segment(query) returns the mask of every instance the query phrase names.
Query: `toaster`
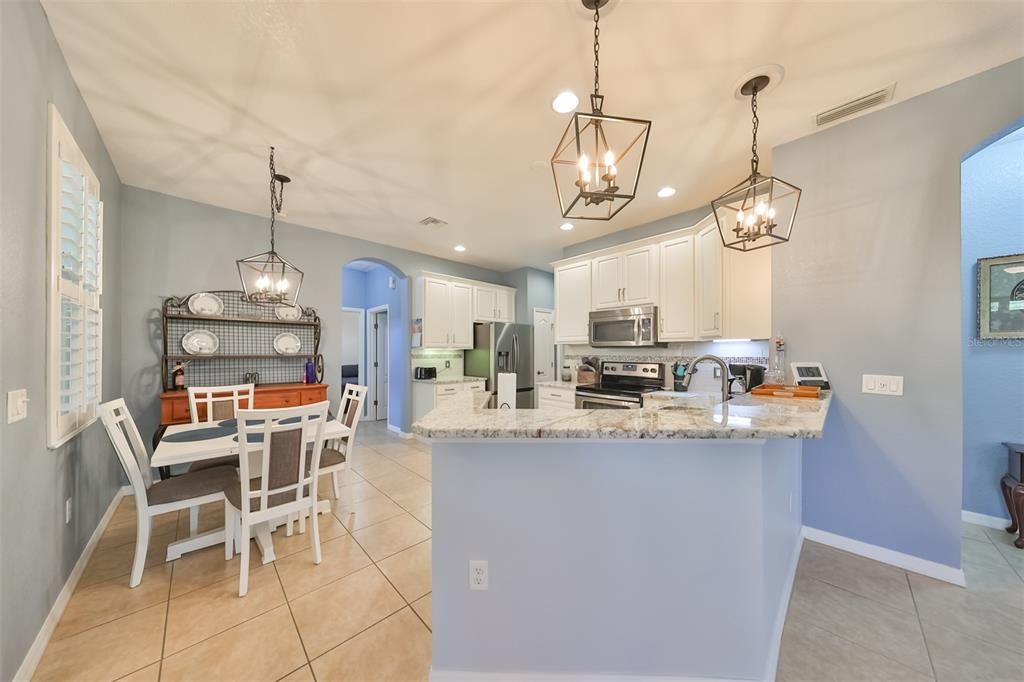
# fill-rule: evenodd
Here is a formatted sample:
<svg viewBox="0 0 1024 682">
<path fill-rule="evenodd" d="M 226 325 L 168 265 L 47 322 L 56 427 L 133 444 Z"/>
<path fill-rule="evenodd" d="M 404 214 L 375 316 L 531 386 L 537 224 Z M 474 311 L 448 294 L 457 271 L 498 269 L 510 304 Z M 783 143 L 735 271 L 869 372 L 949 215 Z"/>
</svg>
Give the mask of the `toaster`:
<svg viewBox="0 0 1024 682">
<path fill-rule="evenodd" d="M 425 380 L 436 379 L 437 375 L 437 367 L 414 367 L 414 378 L 418 380 Z"/>
</svg>

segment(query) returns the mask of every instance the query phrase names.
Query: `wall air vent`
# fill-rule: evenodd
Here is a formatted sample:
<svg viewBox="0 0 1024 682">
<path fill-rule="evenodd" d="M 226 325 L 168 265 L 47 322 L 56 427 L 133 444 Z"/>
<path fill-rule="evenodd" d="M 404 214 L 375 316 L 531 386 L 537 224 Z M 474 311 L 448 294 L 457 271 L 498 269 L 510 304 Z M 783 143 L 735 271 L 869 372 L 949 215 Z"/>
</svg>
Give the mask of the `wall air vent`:
<svg viewBox="0 0 1024 682">
<path fill-rule="evenodd" d="M 428 216 L 417 222 L 422 225 L 428 227 L 442 227 L 447 225 L 448 223 L 445 221 L 432 216 Z"/>
<path fill-rule="evenodd" d="M 888 86 L 839 105 L 816 115 L 816 124 L 821 127 L 880 105 L 892 99 L 896 84 L 895 82 Z"/>
</svg>

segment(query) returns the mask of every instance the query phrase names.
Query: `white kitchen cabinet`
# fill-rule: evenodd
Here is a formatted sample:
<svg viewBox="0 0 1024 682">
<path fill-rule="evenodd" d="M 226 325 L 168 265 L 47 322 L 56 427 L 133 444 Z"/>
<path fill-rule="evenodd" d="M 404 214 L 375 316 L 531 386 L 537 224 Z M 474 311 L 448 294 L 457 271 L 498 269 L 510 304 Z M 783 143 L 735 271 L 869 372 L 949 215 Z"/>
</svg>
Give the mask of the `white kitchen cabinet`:
<svg viewBox="0 0 1024 682">
<path fill-rule="evenodd" d="M 586 344 L 589 340 L 589 314 L 591 310 L 592 283 L 591 270 L 591 261 L 587 260 L 556 267 L 554 271 L 555 317 L 555 344 Z"/>
<path fill-rule="evenodd" d="M 653 304 L 657 300 L 658 280 L 657 245 L 649 245 L 595 258 L 592 263 L 592 301 L 594 309 L 600 309 Z"/>
<path fill-rule="evenodd" d="M 471 284 L 425 275 L 417 280 L 414 307 L 414 317 L 421 317 L 422 331 L 421 346 L 428 348 L 473 348 L 473 288 Z"/>
<path fill-rule="evenodd" d="M 460 399 L 465 400 L 464 395 L 468 392 L 485 390 L 485 379 L 481 379 L 457 383 L 437 383 L 430 381 L 412 381 L 412 390 L 413 422 L 417 421 L 433 409 L 448 402 L 453 402 Z"/>
<path fill-rule="evenodd" d="M 659 329 L 658 339 L 662 342 L 695 340 L 697 334 L 695 317 L 695 238 L 692 234 L 661 243 L 660 258 L 660 284 Z"/>
<path fill-rule="evenodd" d="M 502 322 L 511 323 L 515 321 L 515 293 L 506 288 L 498 288 L 496 291 L 496 314 L 495 321 Z"/>
<path fill-rule="evenodd" d="M 478 322 L 485 322 L 494 321 L 497 313 L 497 291 L 495 288 L 486 286 L 474 286 L 474 320 Z"/>
<path fill-rule="evenodd" d="M 772 301 L 772 251 L 769 247 L 753 251 L 743 252 L 732 249 L 724 249 L 723 274 L 723 321 L 722 337 L 733 339 L 771 339 Z"/>
<path fill-rule="evenodd" d="M 702 338 L 716 338 L 722 336 L 722 277 L 723 247 L 717 226 L 712 216 L 709 224 L 706 218 L 696 235 L 697 281 L 698 335 Z"/>
<path fill-rule="evenodd" d="M 538 409 L 575 409 L 575 389 L 570 386 L 563 388 L 557 388 L 549 386 L 542 386 L 537 389 L 538 405 Z"/>
</svg>

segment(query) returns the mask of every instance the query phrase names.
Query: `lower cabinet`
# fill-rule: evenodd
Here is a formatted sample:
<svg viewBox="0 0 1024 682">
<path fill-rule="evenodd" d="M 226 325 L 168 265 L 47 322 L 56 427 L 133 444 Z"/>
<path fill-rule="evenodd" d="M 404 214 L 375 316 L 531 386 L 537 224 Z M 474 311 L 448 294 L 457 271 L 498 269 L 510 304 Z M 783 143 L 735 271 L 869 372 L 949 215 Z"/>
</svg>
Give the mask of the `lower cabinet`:
<svg viewBox="0 0 1024 682">
<path fill-rule="evenodd" d="M 295 383 L 291 384 L 262 384 L 254 387 L 254 409 L 266 409 L 292 407 L 319 402 L 327 400 L 328 384 L 306 384 Z M 183 390 L 172 390 L 161 393 L 161 424 L 166 425 L 187 423 L 191 421 L 187 391 Z M 199 419 L 206 420 L 206 411 L 204 405 L 198 405 Z"/>
<path fill-rule="evenodd" d="M 560 388 L 542 386 L 537 389 L 538 409 L 575 409 L 575 389 L 570 387 Z"/>
<path fill-rule="evenodd" d="M 459 383 L 436 383 L 428 381 L 413 381 L 412 392 L 413 422 L 421 418 L 436 407 L 441 405 L 448 401 L 457 400 L 467 392 L 474 391 L 485 391 L 486 380 L 482 379 Z"/>
</svg>

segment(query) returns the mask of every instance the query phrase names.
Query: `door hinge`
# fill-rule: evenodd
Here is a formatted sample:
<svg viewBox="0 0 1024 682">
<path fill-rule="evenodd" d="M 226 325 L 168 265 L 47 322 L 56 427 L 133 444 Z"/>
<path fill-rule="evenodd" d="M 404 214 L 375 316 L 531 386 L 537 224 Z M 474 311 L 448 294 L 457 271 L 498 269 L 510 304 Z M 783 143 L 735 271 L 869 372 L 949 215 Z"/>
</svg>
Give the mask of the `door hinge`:
<svg viewBox="0 0 1024 682">
<path fill-rule="evenodd" d="M 374 399 L 373 404 L 375 407 L 378 406 L 378 402 L 379 401 L 375 400 Z"/>
<path fill-rule="evenodd" d="M 373 327 L 375 331 L 376 330 L 379 328 L 379 327 L 377 323 L 374 323 Z"/>
</svg>

